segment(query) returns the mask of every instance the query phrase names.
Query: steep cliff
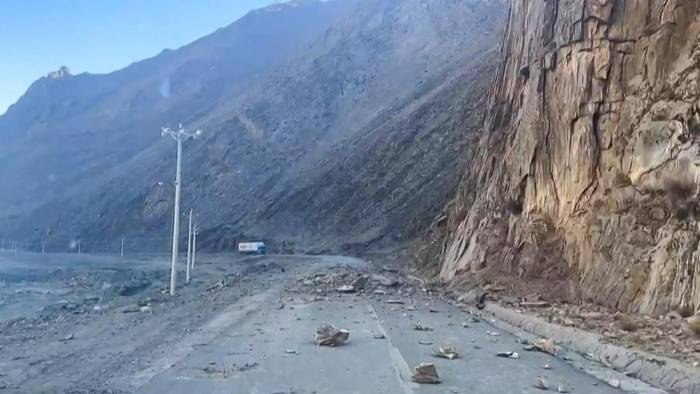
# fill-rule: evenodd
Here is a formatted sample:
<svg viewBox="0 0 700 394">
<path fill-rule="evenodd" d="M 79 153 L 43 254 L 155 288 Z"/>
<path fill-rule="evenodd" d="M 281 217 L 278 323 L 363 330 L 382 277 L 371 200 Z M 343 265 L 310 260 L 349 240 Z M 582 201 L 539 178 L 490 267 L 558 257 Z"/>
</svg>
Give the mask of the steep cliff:
<svg viewBox="0 0 700 394">
<path fill-rule="evenodd" d="M 700 19 L 698 0 L 513 0 L 502 45 L 501 62 L 491 91 L 484 135 L 468 163 L 458 194 L 450 208 L 449 218 L 439 231 L 447 236 L 435 246 L 441 250 L 440 276 L 453 282 L 496 275 L 549 282 L 550 289 L 566 289 L 559 295 L 592 301 L 623 310 L 650 313 L 664 312 L 677 307 L 700 308 L 700 206 L 697 201 L 700 170 Z"/>
</svg>

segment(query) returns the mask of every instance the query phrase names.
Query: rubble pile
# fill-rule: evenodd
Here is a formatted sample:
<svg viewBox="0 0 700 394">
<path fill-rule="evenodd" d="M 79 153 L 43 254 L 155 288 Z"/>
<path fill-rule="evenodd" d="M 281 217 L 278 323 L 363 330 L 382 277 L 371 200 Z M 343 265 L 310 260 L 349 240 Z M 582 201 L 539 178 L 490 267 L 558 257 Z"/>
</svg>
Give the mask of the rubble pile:
<svg viewBox="0 0 700 394">
<path fill-rule="evenodd" d="M 700 360 L 700 339 L 687 329 L 685 322 L 692 321 L 693 317 L 685 317 L 678 313 L 674 312 L 662 316 L 632 315 L 615 312 L 603 307 L 585 304 L 581 305 L 555 304 L 546 308 L 538 307 L 521 307 L 522 311 L 536 315 L 551 323 L 572 327 L 597 333 L 601 336 L 603 341 L 627 347 L 637 348 L 655 354 L 684 361 L 692 365 Z"/>
<path fill-rule="evenodd" d="M 292 292 L 301 292 L 303 288 L 311 288 L 312 293 L 322 297 L 330 296 L 334 293 L 345 294 L 357 294 L 369 297 L 393 297 L 386 302 L 399 304 L 404 302 L 398 296 L 414 294 L 416 289 L 404 282 L 394 272 L 387 272 L 380 274 L 367 274 L 349 270 L 334 272 L 319 272 L 305 275 L 298 278 L 297 281 L 298 286 L 287 291 Z"/>
<path fill-rule="evenodd" d="M 681 309 L 657 316 L 646 314 L 627 314 L 602 306 L 589 303 L 574 304 L 547 300 L 542 294 L 532 293 L 522 296 L 514 296 L 509 294 L 521 292 L 516 286 L 492 285 L 483 287 L 488 291 L 487 301 L 497 303 L 504 307 L 536 316 L 550 323 L 592 332 L 601 336 L 601 341 L 625 347 L 636 348 L 661 356 L 679 360 L 691 365 L 700 365 L 700 335 L 692 330 L 693 323 L 700 327 L 700 316 L 693 315 L 692 311 Z M 446 290 L 443 294 L 464 307 L 471 307 L 475 301 L 474 291 L 458 295 Z M 555 355 L 555 351 L 541 350 Z M 463 322 L 464 326 L 469 327 L 469 322 Z"/>
</svg>

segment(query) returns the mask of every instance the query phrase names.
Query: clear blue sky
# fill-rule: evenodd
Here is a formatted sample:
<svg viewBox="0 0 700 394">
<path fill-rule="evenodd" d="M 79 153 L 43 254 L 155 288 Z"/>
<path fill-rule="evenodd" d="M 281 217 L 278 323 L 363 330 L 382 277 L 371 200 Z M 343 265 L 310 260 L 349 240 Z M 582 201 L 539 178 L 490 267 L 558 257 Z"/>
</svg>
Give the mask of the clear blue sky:
<svg viewBox="0 0 700 394">
<path fill-rule="evenodd" d="M 83 72 L 104 73 L 116 70 L 136 61 L 155 55 L 165 48 L 177 48 L 234 21 L 250 10 L 284 1 L 280 0 L 0 0 L 0 114 L 4 113 L 9 105 L 16 101 L 33 81 L 64 65 L 69 67 L 74 74 Z"/>
</svg>

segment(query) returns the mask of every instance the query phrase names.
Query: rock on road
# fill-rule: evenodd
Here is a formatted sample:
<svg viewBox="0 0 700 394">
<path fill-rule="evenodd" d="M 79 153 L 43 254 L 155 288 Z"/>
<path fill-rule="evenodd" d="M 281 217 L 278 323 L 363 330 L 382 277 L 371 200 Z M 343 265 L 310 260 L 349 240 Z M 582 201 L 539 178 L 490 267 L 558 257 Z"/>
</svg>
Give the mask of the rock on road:
<svg viewBox="0 0 700 394">
<path fill-rule="evenodd" d="M 201 393 L 475 393 L 493 394 L 542 392 L 535 385 L 540 377 L 546 380 L 552 393 L 561 385 L 574 393 L 614 393 L 619 391 L 589 376 L 568 363 L 544 353 L 524 351 L 514 336 L 499 330 L 483 320 L 474 323 L 469 314 L 420 290 L 388 289 L 387 294 L 374 294 L 370 288 L 365 292 L 342 294 L 302 281 L 310 275 L 330 275 L 350 271 L 367 271 L 365 261 L 350 258 L 325 256 L 268 256 L 237 260 L 231 257 L 205 258 L 198 269 L 199 285 L 191 285 L 171 303 L 141 315 L 122 330 L 107 329 L 118 314 L 103 313 L 73 326 L 63 325 L 50 336 L 32 339 L 31 345 L 41 357 L 21 357 L 27 343 L 3 332 L 0 342 L 12 359 L 0 362 L 0 367 L 10 372 L 8 376 L 0 375 L 0 382 L 12 378 L 4 387 L 7 392 L 78 392 Z M 314 340 L 315 330 L 325 322 L 351 331 L 348 344 L 334 348 L 317 346 Z M 412 368 L 422 362 L 435 363 L 442 383 L 434 385 L 421 385 L 411 382 Z M 461 357 L 453 360 L 432 357 L 433 348 L 448 344 L 459 350 Z M 218 287 L 216 279 L 237 272 L 236 280 Z M 497 352 L 519 352 L 518 359 L 497 357 Z M 44 366 L 39 372 L 23 368 L 29 365 L 36 366 L 38 358 Z M 414 331 L 415 324 L 430 326 L 432 331 Z M 59 339 L 75 332 L 75 338 L 64 342 Z M 32 337 L 31 327 L 21 335 Z M 223 297 L 228 293 L 236 293 L 235 297 Z M 133 362 L 133 369 L 123 366 Z M 401 300 L 401 305 L 388 300 Z M 166 335 L 175 330 L 179 335 Z"/>
</svg>

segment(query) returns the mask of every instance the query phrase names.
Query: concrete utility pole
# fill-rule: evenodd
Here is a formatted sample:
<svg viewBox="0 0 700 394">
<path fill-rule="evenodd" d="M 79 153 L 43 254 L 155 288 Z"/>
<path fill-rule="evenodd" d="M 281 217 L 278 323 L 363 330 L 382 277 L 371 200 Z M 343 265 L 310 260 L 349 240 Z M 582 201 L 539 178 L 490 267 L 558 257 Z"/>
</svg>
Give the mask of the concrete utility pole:
<svg viewBox="0 0 700 394">
<path fill-rule="evenodd" d="M 175 192 L 174 215 L 171 261 L 170 295 L 175 296 L 177 268 L 176 263 L 178 255 L 179 239 L 179 232 L 180 198 L 181 185 L 182 147 L 183 142 L 191 138 L 196 139 L 202 134 L 201 130 L 197 130 L 193 133 L 186 132 L 181 123 L 177 130 L 172 130 L 166 127 L 162 129 L 162 136 L 170 135 L 177 143 L 176 177 L 175 184 Z"/>
<path fill-rule="evenodd" d="M 121 238 L 121 242 L 120 257 L 124 258 L 124 250 L 125 238 L 123 237 Z"/>
<path fill-rule="evenodd" d="M 194 269 L 196 253 L 196 240 L 198 232 L 198 225 L 196 224 L 194 225 L 193 236 L 193 242 L 192 255 L 192 259 L 191 263 L 192 269 Z"/>
<path fill-rule="evenodd" d="M 189 214 L 189 222 L 188 237 L 187 254 L 186 279 L 186 283 L 190 283 L 191 274 L 190 270 L 191 265 L 192 251 L 192 238 L 193 226 L 192 219 L 193 211 L 194 210 L 190 209 Z"/>
</svg>

